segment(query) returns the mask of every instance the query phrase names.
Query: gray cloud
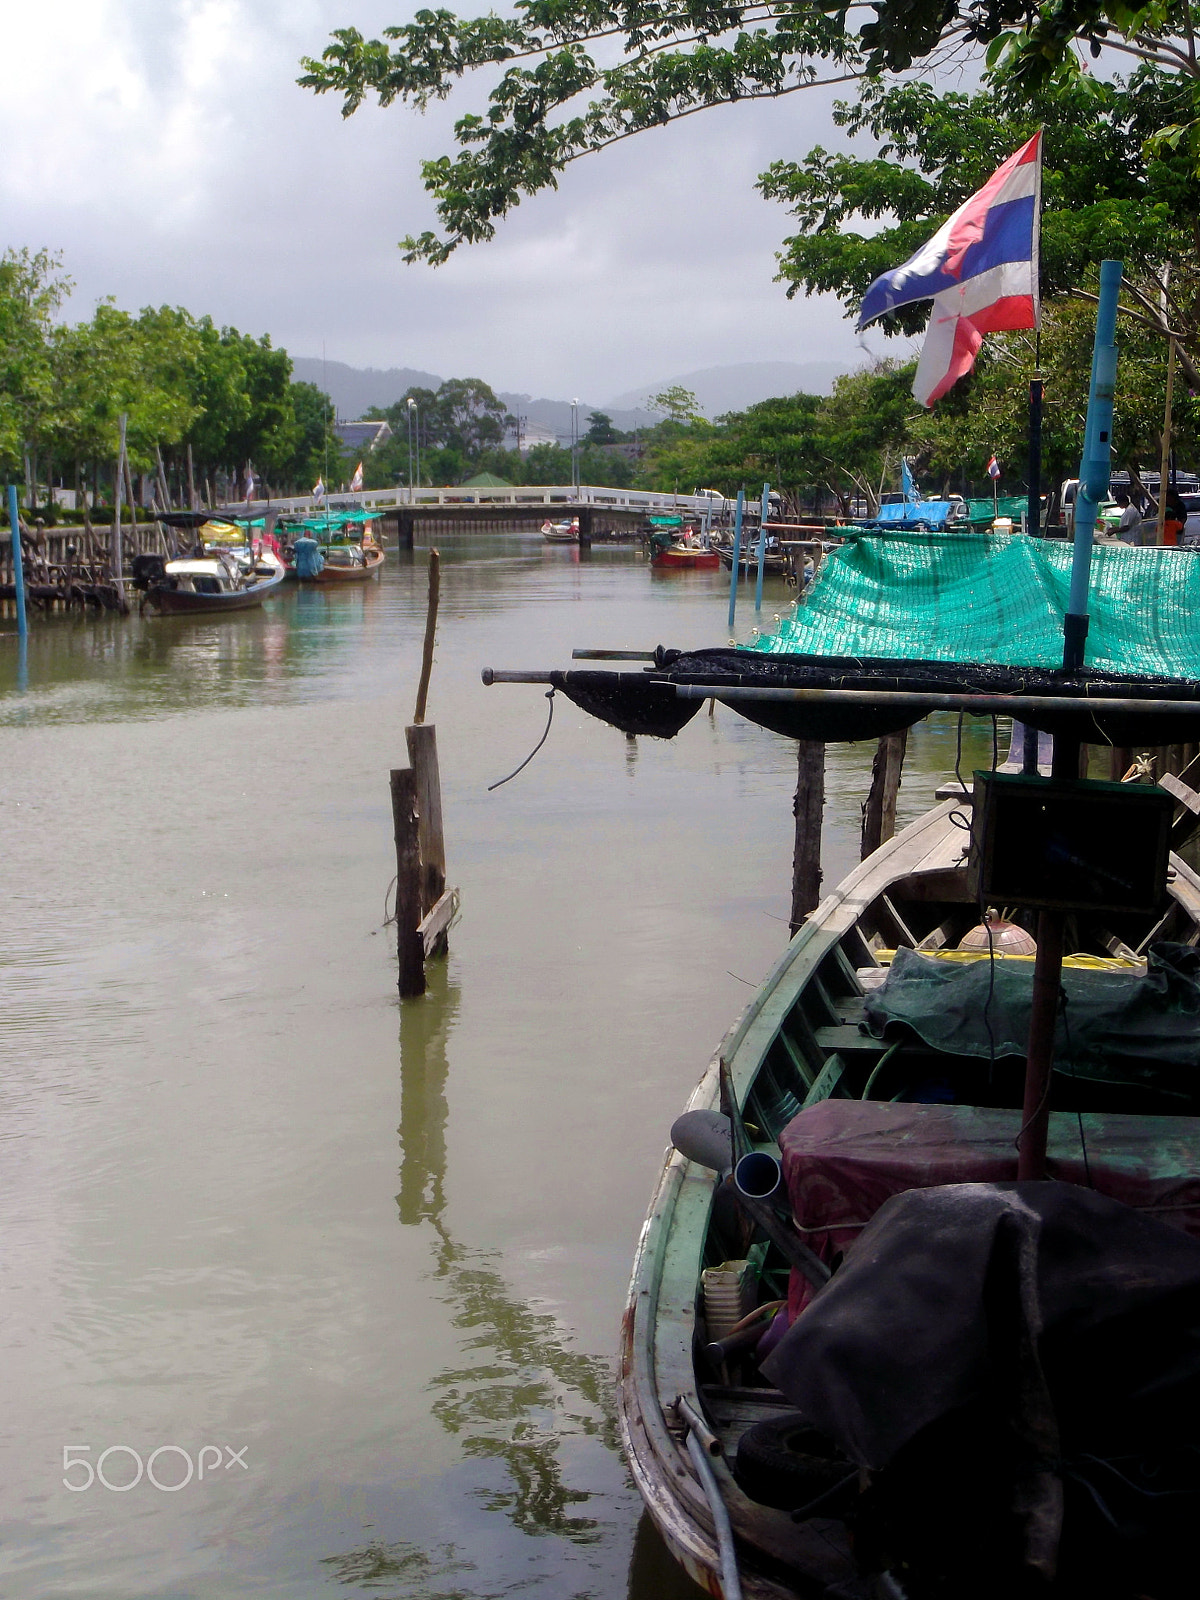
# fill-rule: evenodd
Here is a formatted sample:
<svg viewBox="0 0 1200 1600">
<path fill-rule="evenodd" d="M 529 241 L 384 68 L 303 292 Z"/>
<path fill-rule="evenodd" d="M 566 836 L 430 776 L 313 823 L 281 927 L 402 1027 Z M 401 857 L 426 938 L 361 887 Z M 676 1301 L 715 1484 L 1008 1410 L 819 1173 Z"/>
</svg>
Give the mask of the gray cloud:
<svg viewBox="0 0 1200 1600">
<path fill-rule="evenodd" d="M 87 315 L 94 300 L 110 292 L 124 305 L 170 302 L 273 338 L 297 353 L 378 366 L 405 365 L 484 377 L 498 387 L 557 395 L 617 393 L 648 375 L 751 360 L 856 360 L 860 354 L 835 302 L 787 300 L 772 274 L 789 218 L 754 194 L 754 177 L 773 159 L 832 142 L 827 90 L 764 107 L 740 106 L 642 137 L 569 169 L 559 190 L 526 203 L 501 227 L 495 243 L 462 251 L 443 269 L 405 268 L 395 241 L 435 223 L 416 164 L 449 147 L 449 126 L 463 105 L 435 106 L 427 116 L 370 107 L 343 122 L 337 102 L 297 88 L 300 55 L 319 52 L 333 27 L 352 23 L 370 34 L 406 13 L 390 0 L 53 0 L 4 25 L 7 58 L 55 63 L 55 73 L 19 74 L 0 101 L 0 199 L 9 243 L 59 248 L 78 287 L 71 314 Z"/>
</svg>

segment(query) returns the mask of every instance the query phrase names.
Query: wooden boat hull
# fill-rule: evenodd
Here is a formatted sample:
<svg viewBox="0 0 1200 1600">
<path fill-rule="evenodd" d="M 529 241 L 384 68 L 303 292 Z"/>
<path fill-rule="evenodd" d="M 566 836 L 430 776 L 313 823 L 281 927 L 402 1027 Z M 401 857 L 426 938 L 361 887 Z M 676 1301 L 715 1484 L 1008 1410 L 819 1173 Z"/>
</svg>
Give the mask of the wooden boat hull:
<svg viewBox="0 0 1200 1600">
<path fill-rule="evenodd" d="M 722 561 L 719 552 L 713 549 L 678 547 L 672 547 L 652 556 L 651 565 L 657 570 L 718 570 Z"/>
<path fill-rule="evenodd" d="M 365 564 L 361 567 L 347 567 L 332 565 L 327 561 L 319 574 L 313 577 L 298 579 L 302 582 L 331 586 L 366 582 L 377 576 L 385 561 L 384 550 L 367 548 Z M 293 569 L 288 576 L 297 577 Z"/>
<path fill-rule="evenodd" d="M 764 561 L 764 574 L 771 576 L 785 575 L 787 571 L 787 563 L 784 557 L 778 554 L 766 554 Z M 739 573 L 743 576 L 749 577 L 757 574 L 758 562 L 757 554 L 746 554 L 744 550 L 739 560 Z M 732 570 L 733 564 L 733 554 L 731 550 L 720 550 L 719 555 L 721 563 L 727 571 Z"/>
<path fill-rule="evenodd" d="M 233 612 L 257 608 L 282 585 L 285 575 L 282 571 L 247 588 L 220 593 L 197 593 L 185 590 L 175 590 L 153 584 L 147 593 L 145 605 L 154 609 L 161 615 L 195 615 Z"/>
<path fill-rule="evenodd" d="M 828 1518 L 796 1524 L 789 1513 L 757 1503 L 744 1495 L 726 1462 L 741 1431 L 759 1417 L 795 1409 L 774 1390 L 702 1390 L 694 1359 L 698 1285 L 718 1177 L 670 1149 L 641 1232 L 622 1327 L 617 1416 L 625 1455 L 648 1511 L 670 1551 L 700 1587 L 720 1598 L 720 1560 L 710 1508 L 686 1452 L 673 1406 L 681 1394 L 701 1414 L 707 1413 L 727 1452 L 710 1462 L 735 1533 L 743 1591 L 749 1600 L 794 1600 L 854 1580 L 857 1571 L 843 1525 Z M 966 836 L 950 819 L 957 803 L 948 801 L 906 829 L 852 872 L 807 920 L 720 1046 L 685 1109 L 714 1111 L 720 1107 L 719 1062 L 727 1064 L 735 1098 L 743 1107 L 754 1090 L 756 1119 L 772 1139 L 771 1116 L 762 1114 L 772 1094 L 780 1095 L 780 1120 L 791 1120 L 805 1092 L 798 1073 L 795 1094 L 787 1087 L 787 1059 L 799 1056 L 796 1037 L 811 1050 L 817 1035 L 803 1005 L 810 995 L 828 1019 L 835 980 L 846 994 L 862 991 L 855 972 L 875 960 L 862 928 L 865 917 L 913 905 L 955 901 L 964 915 L 977 916 L 967 891 L 963 858 Z M 1200 878 L 1174 855 L 1169 890 L 1178 927 L 1194 939 L 1200 922 Z M 809 1104 L 820 1089 L 820 1076 L 809 1089 Z M 830 1026 L 828 1034 L 857 1032 Z"/>
</svg>

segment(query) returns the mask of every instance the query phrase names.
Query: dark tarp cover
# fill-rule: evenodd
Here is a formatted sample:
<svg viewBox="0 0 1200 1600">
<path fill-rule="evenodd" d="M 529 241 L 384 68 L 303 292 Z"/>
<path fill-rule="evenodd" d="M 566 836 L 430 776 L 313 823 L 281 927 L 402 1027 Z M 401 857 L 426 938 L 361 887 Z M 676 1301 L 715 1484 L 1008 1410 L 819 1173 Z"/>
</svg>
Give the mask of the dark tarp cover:
<svg viewBox="0 0 1200 1600">
<path fill-rule="evenodd" d="M 1080 1078 L 1144 1086 L 1182 1106 L 1200 1102 L 1200 953 L 1185 945 L 1159 943 L 1149 949 L 1146 974 L 1064 968 L 1060 979 L 1066 1003 L 1060 1007 L 1056 1028 L 1055 1069 Z M 900 948 L 883 986 L 866 996 L 863 1025 L 876 1037 L 915 1035 L 932 1048 L 946 1054 L 980 1058 L 1024 1056 L 1028 1040 L 1033 962 L 1002 959 L 962 963 L 942 961 Z"/>
<path fill-rule="evenodd" d="M 1013 1502 L 1023 1528 L 1023 1565 L 1049 1576 L 1054 1570 L 1062 1512 L 1062 1477 L 1105 1478 L 1105 1462 L 1129 1452 L 1164 1465 L 1194 1443 L 1200 1384 L 1200 1241 L 1096 1193 L 1067 1184 L 963 1184 L 901 1193 L 883 1205 L 843 1264 L 763 1364 L 764 1374 L 856 1463 L 871 1469 L 902 1468 L 933 1424 L 973 1406 L 996 1423 L 993 1439 L 979 1426 L 970 1436 L 982 1454 L 1014 1449 Z M 950 1459 L 945 1469 L 969 1478 L 973 1463 Z"/>
<path fill-rule="evenodd" d="M 893 660 L 843 656 L 800 656 L 724 647 L 685 652 L 659 647 L 656 667 L 645 671 L 573 670 L 551 672 L 550 681 L 583 709 L 627 733 L 671 738 L 698 712 L 703 700 L 676 697 L 676 683 L 713 688 L 744 717 L 788 737 L 827 741 L 873 739 L 913 724 L 927 713 L 918 707 L 870 700 L 858 704 L 738 698 L 737 688 L 832 689 L 999 695 L 1016 693 L 1044 698 L 1045 708 L 1022 708 L 1021 719 L 1045 733 L 1063 732 L 1093 743 L 1179 742 L 1200 738 L 1200 718 L 1194 713 L 1156 714 L 1151 720 L 1135 708 L 1126 711 L 1056 710 L 1056 696 L 1200 701 L 1200 684 L 1164 678 L 1129 678 L 1091 671 L 1069 678 L 1048 669 L 907 659 Z"/>
</svg>

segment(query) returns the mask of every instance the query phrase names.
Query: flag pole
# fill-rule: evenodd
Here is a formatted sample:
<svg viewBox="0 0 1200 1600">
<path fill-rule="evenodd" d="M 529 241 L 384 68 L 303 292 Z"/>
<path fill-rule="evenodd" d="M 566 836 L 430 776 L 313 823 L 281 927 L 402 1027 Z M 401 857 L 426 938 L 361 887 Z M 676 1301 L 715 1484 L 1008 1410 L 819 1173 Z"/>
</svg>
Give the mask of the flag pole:
<svg viewBox="0 0 1200 1600">
<path fill-rule="evenodd" d="M 1100 285 L 1089 399 L 1074 518 L 1074 544 L 1068 606 L 1064 621 L 1064 670 L 1075 671 L 1083 666 L 1088 624 L 1088 596 L 1093 536 L 1099 504 L 1108 491 L 1110 479 L 1112 425 L 1117 357 L 1115 337 L 1117 308 L 1123 270 L 1121 261 L 1103 261 L 1100 266 Z"/>
<path fill-rule="evenodd" d="M 1028 484 L 1027 532 L 1036 537 L 1041 533 L 1041 479 L 1042 457 L 1042 425 L 1044 386 L 1039 363 L 1029 385 Z"/>
<path fill-rule="evenodd" d="M 736 506 L 728 622 L 730 630 L 734 628 L 737 591 L 740 569 L 742 546 L 743 521 L 745 502 L 745 492 L 744 487 L 738 490 Z"/>
</svg>

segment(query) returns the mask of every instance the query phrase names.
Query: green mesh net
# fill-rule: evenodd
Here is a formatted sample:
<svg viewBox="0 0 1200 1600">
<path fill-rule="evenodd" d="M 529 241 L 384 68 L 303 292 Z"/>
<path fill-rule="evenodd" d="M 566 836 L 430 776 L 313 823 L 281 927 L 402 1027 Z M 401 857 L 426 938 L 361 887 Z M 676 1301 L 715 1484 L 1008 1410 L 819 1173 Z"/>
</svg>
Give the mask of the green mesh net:
<svg viewBox="0 0 1200 1600">
<path fill-rule="evenodd" d="M 1072 548 L 1067 542 L 991 532 L 893 532 L 886 534 L 854 534 L 824 561 L 816 580 L 790 620 L 751 647 L 759 651 L 1055 668 L 1061 665 Z M 1187 550 L 1119 545 L 1093 548 L 1086 664 L 1101 671 L 1200 679 L 1200 556 Z"/>
<path fill-rule="evenodd" d="M 1009 517 L 1015 525 L 1019 525 L 1022 515 L 1028 511 L 1028 496 L 1000 496 L 994 501 L 990 497 L 982 499 L 969 499 L 966 503 L 970 520 L 975 523 L 990 522 L 994 516 Z"/>
</svg>

